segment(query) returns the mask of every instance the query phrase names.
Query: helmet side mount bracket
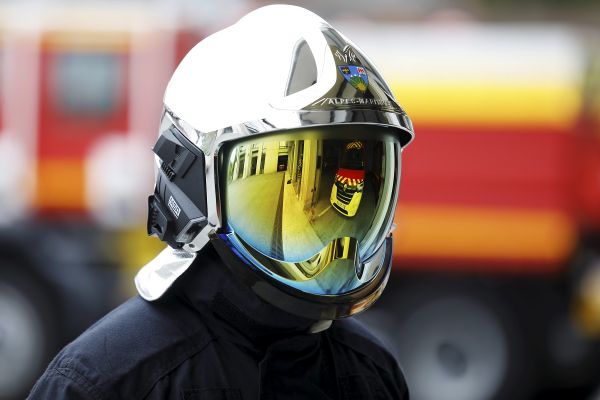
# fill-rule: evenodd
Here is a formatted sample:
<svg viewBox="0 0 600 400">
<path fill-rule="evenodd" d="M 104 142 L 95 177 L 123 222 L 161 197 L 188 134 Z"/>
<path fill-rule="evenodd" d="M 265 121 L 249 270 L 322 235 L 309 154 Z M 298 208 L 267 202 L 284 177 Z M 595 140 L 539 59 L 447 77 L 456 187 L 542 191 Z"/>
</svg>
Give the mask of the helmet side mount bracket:
<svg viewBox="0 0 600 400">
<path fill-rule="evenodd" d="M 174 248 L 181 248 L 192 240 L 207 224 L 207 209 L 204 170 L 205 162 L 203 153 L 196 147 L 180 132 L 172 125 L 160 135 L 153 149 L 159 163 L 154 194 L 148 197 L 148 213 L 147 230 L 149 235 L 155 235 Z"/>
</svg>

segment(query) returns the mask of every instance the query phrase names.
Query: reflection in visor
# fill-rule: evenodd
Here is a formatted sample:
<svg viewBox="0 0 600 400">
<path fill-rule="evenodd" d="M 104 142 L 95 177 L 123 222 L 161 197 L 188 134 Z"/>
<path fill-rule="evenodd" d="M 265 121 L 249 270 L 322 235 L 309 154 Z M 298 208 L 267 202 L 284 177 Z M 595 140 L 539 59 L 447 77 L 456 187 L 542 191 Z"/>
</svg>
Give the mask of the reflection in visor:
<svg viewBox="0 0 600 400">
<path fill-rule="evenodd" d="M 234 145 L 228 155 L 226 190 L 227 220 L 231 228 L 242 241 L 267 257 L 292 264 L 275 271 L 278 275 L 297 281 L 311 279 L 325 271 L 330 264 L 349 263 L 354 276 L 359 274 L 361 258 L 370 256 L 387 233 L 382 231 L 388 223 L 397 179 L 397 142 L 383 135 L 379 140 L 360 138 L 350 140 L 316 139 L 308 135 L 282 135 L 259 138 Z"/>
</svg>

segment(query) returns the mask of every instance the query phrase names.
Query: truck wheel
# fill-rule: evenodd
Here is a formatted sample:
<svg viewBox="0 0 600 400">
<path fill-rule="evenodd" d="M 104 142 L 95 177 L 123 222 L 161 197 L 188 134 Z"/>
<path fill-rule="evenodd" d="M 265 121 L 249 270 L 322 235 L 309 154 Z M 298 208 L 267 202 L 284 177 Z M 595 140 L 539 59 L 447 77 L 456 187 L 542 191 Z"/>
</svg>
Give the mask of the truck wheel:
<svg viewBox="0 0 600 400">
<path fill-rule="evenodd" d="M 50 352 L 54 350 L 54 333 L 47 319 L 51 316 L 48 305 L 44 303 L 40 296 L 43 292 L 39 284 L 27 280 L 22 274 L 14 272 L 14 268 L 10 268 L 5 265 L 0 265 L 0 394 L 0 400 L 23 398 L 46 365 Z"/>
<path fill-rule="evenodd" d="M 462 291 L 434 295 L 428 298 L 421 293 L 418 301 L 399 315 L 394 337 L 397 356 L 404 370 L 412 397 L 416 400 L 473 400 L 520 399 L 527 396 L 528 378 L 519 335 L 515 335 L 514 328 L 487 298 Z"/>
</svg>

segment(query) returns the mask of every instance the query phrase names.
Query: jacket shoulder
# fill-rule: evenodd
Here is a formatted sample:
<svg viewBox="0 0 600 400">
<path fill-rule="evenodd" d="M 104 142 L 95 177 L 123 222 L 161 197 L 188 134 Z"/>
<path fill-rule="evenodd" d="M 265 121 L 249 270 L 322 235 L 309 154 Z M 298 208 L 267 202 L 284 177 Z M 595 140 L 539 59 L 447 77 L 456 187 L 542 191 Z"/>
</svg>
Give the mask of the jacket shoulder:
<svg viewBox="0 0 600 400">
<path fill-rule="evenodd" d="M 122 398 L 133 399 L 142 398 L 149 393 L 156 382 L 186 360 L 206 347 L 214 339 L 197 313 L 175 299 L 171 298 L 151 303 L 136 296 L 111 312 L 91 327 L 78 338 L 63 349 L 50 365 L 36 386 L 37 390 L 45 378 L 59 376 L 73 381 L 75 376 L 78 384 L 85 383 L 84 389 L 96 395 L 89 398 L 98 398 L 100 392 L 107 398 Z"/>
<path fill-rule="evenodd" d="M 359 321 L 353 318 L 346 318 L 334 322 L 330 329 L 332 338 L 343 345 L 350 348 L 354 351 L 363 355 L 370 359 L 381 368 L 388 368 L 392 365 L 397 364 L 396 360 L 387 347 Z"/>
<path fill-rule="evenodd" d="M 395 358 L 385 345 L 375 336 L 361 323 L 353 318 L 349 318 L 335 321 L 330 330 L 330 337 L 340 345 L 351 351 L 354 355 L 358 355 L 359 359 L 352 357 L 349 358 L 348 365 L 360 364 L 363 371 L 369 370 L 379 376 L 383 385 L 392 398 L 405 400 L 409 399 L 408 387 L 404 376 Z M 356 376 L 351 376 L 353 381 L 349 383 L 356 383 Z M 374 382 L 369 382 L 372 387 Z"/>
</svg>

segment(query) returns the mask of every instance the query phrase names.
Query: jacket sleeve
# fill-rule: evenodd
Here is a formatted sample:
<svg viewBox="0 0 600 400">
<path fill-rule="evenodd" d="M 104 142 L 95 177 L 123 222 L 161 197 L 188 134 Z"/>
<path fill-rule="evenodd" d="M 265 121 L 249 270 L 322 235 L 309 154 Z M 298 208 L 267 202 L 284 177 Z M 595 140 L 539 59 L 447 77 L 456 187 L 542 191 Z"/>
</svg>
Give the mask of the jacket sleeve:
<svg viewBox="0 0 600 400">
<path fill-rule="evenodd" d="M 62 368 L 53 368 L 47 370 L 40 378 L 32 389 L 26 400 L 48 400 L 52 399 L 71 400 L 100 400 L 104 399 L 92 384 L 74 370 Z"/>
<path fill-rule="evenodd" d="M 395 362 L 394 365 L 393 369 L 396 383 L 397 383 L 401 396 L 400 398 L 403 400 L 409 400 L 410 398 L 409 389 L 404 375 L 397 362 Z"/>
</svg>

